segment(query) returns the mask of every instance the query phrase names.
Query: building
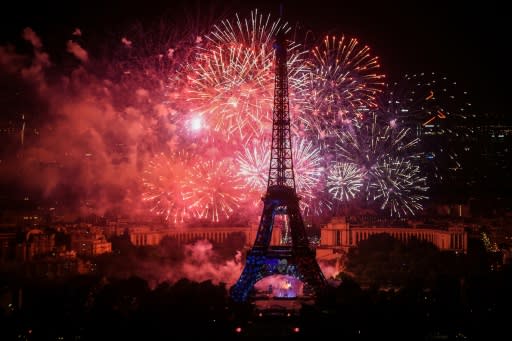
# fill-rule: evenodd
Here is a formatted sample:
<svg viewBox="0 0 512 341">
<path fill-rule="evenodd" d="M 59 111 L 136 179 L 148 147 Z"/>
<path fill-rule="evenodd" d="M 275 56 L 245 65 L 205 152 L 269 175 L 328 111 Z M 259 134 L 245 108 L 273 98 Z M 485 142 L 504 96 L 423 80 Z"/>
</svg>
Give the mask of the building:
<svg viewBox="0 0 512 341">
<path fill-rule="evenodd" d="M 256 237 L 257 230 L 257 226 L 226 227 L 216 226 L 209 226 L 207 227 L 189 227 L 185 229 L 171 229 L 166 232 L 168 236 L 175 239 L 180 243 L 190 243 L 197 240 L 206 239 L 213 243 L 222 243 L 232 234 L 243 234 L 245 239 L 246 247 L 251 247 Z M 278 243 L 280 237 L 278 233 L 274 233 L 272 238 L 273 242 Z"/>
<path fill-rule="evenodd" d="M 127 228 L 128 233 L 131 243 L 136 246 L 155 246 L 159 244 L 164 237 L 169 237 L 177 241 L 181 244 L 187 244 L 192 243 L 198 240 L 207 240 L 214 244 L 222 244 L 232 235 L 236 234 L 243 235 L 246 247 L 251 247 L 256 237 L 257 229 L 256 225 L 250 226 L 212 226 L 179 228 L 175 227 L 170 228 L 166 227 L 136 226 Z M 271 245 L 281 245 L 281 228 L 274 228 L 271 240 Z"/>
<path fill-rule="evenodd" d="M 5 160 L 9 158 L 12 154 L 17 154 L 20 150 L 24 142 L 24 136 L 25 132 L 24 125 L 24 118 L 20 120 L 13 119 L 15 120 L 3 121 L 5 120 L 0 121 L 0 138 L 2 142 L 2 147 L 0 150 L 0 160 Z"/>
<path fill-rule="evenodd" d="M 0 263 L 14 260 L 16 255 L 17 234 L 16 231 L 8 230 L 0 230 Z"/>
<path fill-rule="evenodd" d="M 51 254 L 56 251 L 55 239 L 55 235 L 51 233 L 47 233 L 39 229 L 31 229 L 23 233 L 12 231 L 9 232 L 5 231 L 0 233 L 0 261 L 28 262 L 37 259 L 42 258 Z"/>
<path fill-rule="evenodd" d="M 109 238 L 123 235 L 129 228 L 129 224 L 127 223 L 120 223 L 116 221 L 107 221 L 103 230 L 106 237 Z"/>
<path fill-rule="evenodd" d="M 13 199 L 8 195 L 0 195 L 0 228 L 24 226 L 29 228 L 39 226 L 45 222 L 46 218 L 44 213 L 40 207 L 38 207 L 36 203 L 27 196 L 20 199 Z"/>
<path fill-rule="evenodd" d="M 71 249 L 75 251 L 78 255 L 83 256 L 94 256 L 99 255 L 104 253 L 108 253 L 112 252 L 112 247 L 111 243 L 107 241 L 103 233 L 94 229 L 83 230 L 73 231 L 71 234 Z"/>
<path fill-rule="evenodd" d="M 367 239 L 372 235 L 382 233 L 386 233 L 399 240 L 406 242 L 412 238 L 430 242 L 441 250 L 460 252 L 467 253 L 467 244 L 468 236 L 466 230 L 461 226 L 455 226 L 443 227 L 407 222 L 400 224 L 394 224 L 385 220 L 355 219 L 352 217 L 334 217 L 328 224 L 321 229 L 320 245 L 317 249 L 317 259 L 322 260 L 337 259 L 351 248 L 357 247 L 360 242 Z"/>
<path fill-rule="evenodd" d="M 147 226 L 141 226 L 139 227 L 133 227 L 129 228 L 129 232 L 128 232 L 131 243 L 136 246 L 157 246 L 160 242 L 167 234 L 165 230 L 154 228 Z"/>
<path fill-rule="evenodd" d="M 48 256 L 29 262 L 25 263 L 25 275 L 30 278 L 42 278 L 53 279 L 71 276 L 74 276 L 80 273 L 87 273 L 85 272 L 79 272 L 79 266 L 83 261 L 76 257 L 76 252 L 70 251 L 66 252 L 61 252 L 57 254 Z"/>
<path fill-rule="evenodd" d="M 26 235 L 26 241 L 23 248 L 24 254 L 23 260 L 29 261 L 35 258 L 43 256 L 48 255 L 54 251 L 55 247 L 55 235 L 45 233 L 41 230 L 37 229 L 33 229 L 28 231 Z"/>
</svg>

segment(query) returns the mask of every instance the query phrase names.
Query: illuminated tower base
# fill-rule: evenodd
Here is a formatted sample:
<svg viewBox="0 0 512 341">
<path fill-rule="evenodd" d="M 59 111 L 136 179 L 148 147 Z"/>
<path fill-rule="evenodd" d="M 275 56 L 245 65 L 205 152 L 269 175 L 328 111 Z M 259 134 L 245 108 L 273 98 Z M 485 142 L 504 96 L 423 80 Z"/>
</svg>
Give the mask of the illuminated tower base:
<svg viewBox="0 0 512 341">
<path fill-rule="evenodd" d="M 275 186 L 268 189 L 264 202 L 264 206 L 258 232 L 258 237 L 255 244 L 247 256 L 246 263 L 240 278 L 230 291 L 231 297 L 237 302 L 243 302 L 247 300 L 256 282 L 266 277 L 274 275 L 287 275 L 297 278 L 303 282 L 305 286 L 313 289 L 316 294 L 320 294 L 326 286 L 326 281 L 319 267 L 315 257 L 315 252 L 309 248 L 297 196 L 290 188 L 286 187 Z M 292 237 L 292 246 L 269 246 L 274 217 L 279 214 L 284 214 L 288 215 Z"/>
</svg>

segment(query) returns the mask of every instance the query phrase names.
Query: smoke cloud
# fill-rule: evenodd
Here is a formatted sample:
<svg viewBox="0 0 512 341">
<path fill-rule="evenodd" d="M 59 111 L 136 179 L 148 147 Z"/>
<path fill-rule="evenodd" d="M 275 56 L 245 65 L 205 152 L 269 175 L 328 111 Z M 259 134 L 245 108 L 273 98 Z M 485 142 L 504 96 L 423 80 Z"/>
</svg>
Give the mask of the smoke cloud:
<svg viewBox="0 0 512 341">
<path fill-rule="evenodd" d="M 49 54 L 43 50 L 42 40 L 30 27 L 22 31 L 22 37 L 32 45 L 32 54 L 19 54 L 13 46 L 0 46 L 0 72 L 23 84 L 34 92 L 34 102 L 41 102 L 40 106 L 33 105 L 30 112 L 23 112 L 26 119 L 24 132 L 25 138 L 22 154 L 9 155 L 10 159 L 0 163 L 0 172 L 3 183 L 19 183 L 31 190 L 37 190 L 47 198 L 58 198 L 66 200 L 75 209 L 80 206 L 82 213 L 93 213 L 102 214 L 112 209 L 120 213 L 137 214 L 141 212 L 141 175 L 146 163 L 160 146 L 166 146 L 177 138 L 167 117 L 170 111 L 163 100 L 165 94 L 134 77 L 127 77 L 117 82 L 113 80 L 116 73 L 97 72 L 102 64 L 98 61 L 91 61 L 87 51 L 76 42 L 68 41 L 66 50 L 85 64 L 77 66 L 68 73 L 58 73 L 53 69 Z M 20 116 L 16 102 L 9 110 L 12 116 Z"/>
<path fill-rule="evenodd" d="M 106 261 L 105 268 L 101 270 L 107 277 L 120 278 L 128 278 L 134 276 L 139 277 L 147 281 L 150 286 L 154 287 L 163 282 L 173 283 L 185 278 L 197 282 L 202 282 L 210 279 L 215 284 L 224 283 L 228 286 L 233 285 L 239 277 L 241 273 L 243 265 L 241 261 L 241 252 L 237 250 L 235 256 L 227 259 L 223 257 L 215 250 L 210 242 L 206 240 L 199 240 L 194 243 L 182 246 L 175 245 L 172 251 L 179 259 L 169 259 L 162 261 L 157 257 L 142 257 L 131 254 L 127 254 L 119 258 L 111 258 Z"/>
<path fill-rule="evenodd" d="M 74 55 L 75 57 L 84 63 L 88 61 L 88 54 L 86 50 L 82 48 L 79 44 L 71 40 L 68 40 L 67 45 L 67 51 Z"/>
</svg>

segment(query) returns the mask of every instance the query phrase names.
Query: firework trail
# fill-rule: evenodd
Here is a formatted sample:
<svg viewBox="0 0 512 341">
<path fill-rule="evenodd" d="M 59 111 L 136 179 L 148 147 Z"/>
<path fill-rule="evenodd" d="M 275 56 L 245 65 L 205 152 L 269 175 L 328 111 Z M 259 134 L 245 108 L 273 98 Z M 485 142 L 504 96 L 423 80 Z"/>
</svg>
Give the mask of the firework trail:
<svg viewBox="0 0 512 341">
<path fill-rule="evenodd" d="M 384 92 L 379 102 L 379 106 L 383 114 L 387 114 L 386 118 L 395 119 L 397 124 L 403 124 L 407 125 L 418 124 L 425 126 L 443 121 L 456 120 L 463 122 L 472 117 L 475 117 L 471 110 L 471 104 L 468 98 L 468 93 L 460 90 L 456 82 L 450 81 L 447 77 L 433 73 L 425 73 L 406 75 L 399 81 L 392 84 L 388 91 Z"/>
<path fill-rule="evenodd" d="M 357 39 L 344 37 L 326 36 L 322 45 L 314 48 L 306 66 L 305 83 L 305 115 L 301 122 L 307 129 L 320 138 L 332 135 L 337 128 L 350 124 L 355 119 L 362 119 L 366 111 L 376 107 L 376 96 L 383 90 L 385 76 L 381 73 L 378 58 L 371 55 L 369 46 L 360 46 Z"/>
<path fill-rule="evenodd" d="M 451 81 L 446 77 L 433 73 L 422 73 L 420 74 L 405 75 L 401 81 L 393 83 L 380 99 L 379 110 L 381 117 L 391 125 L 398 127 L 407 127 L 415 131 L 417 136 L 421 136 L 424 143 L 420 145 L 424 163 L 429 165 L 433 180 L 442 182 L 447 170 L 460 170 L 462 166 L 460 161 L 462 152 L 466 149 L 469 138 L 474 132 L 470 121 L 475 118 L 467 92 L 461 91 L 456 82 Z"/>
</svg>

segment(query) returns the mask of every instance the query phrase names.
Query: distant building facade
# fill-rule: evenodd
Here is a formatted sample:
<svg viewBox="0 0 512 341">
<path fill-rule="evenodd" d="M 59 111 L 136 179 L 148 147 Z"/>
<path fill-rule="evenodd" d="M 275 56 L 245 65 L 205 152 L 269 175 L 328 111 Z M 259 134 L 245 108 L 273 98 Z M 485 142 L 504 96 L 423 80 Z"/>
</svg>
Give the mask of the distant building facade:
<svg viewBox="0 0 512 341">
<path fill-rule="evenodd" d="M 77 255 L 82 256 L 94 256 L 112 252 L 112 247 L 111 242 L 107 241 L 105 236 L 102 232 L 92 229 L 90 230 L 85 230 L 73 231 L 71 234 L 71 249 L 76 251 Z"/>
<path fill-rule="evenodd" d="M 250 247 L 256 238 L 257 228 L 256 226 L 246 226 L 232 227 L 228 226 L 224 227 L 214 226 L 210 226 L 206 227 L 190 227 L 183 229 L 170 229 L 167 233 L 168 236 L 175 239 L 180 243 L 186 244 L 196 240 L 205 239 L 213 243 L 222 243 L 232 234 L 239 233 L 244 234 L 246 246 Z M 277 232 L 273 238 L 279 240 L 279 236 Z"/>
<path fill-rule="evenodd" d="M 257 226 L 219 226 L 191 227 L 182 228 L 172 227 L 130 226 L 127 230 L 131 243 L 136 246 L 154 246 L 159 244 L 164 237 L 169 237 L 175 240 L 180 244 L 187 244 L 192 243 L 198 240 L 207 240 L 215 244 L 223 244 L 232 234 L 241 234 L 244 236 L 246 247 L 250 247 L 256 238 Z M 272 241 L 278 246 L 280 236 L 278 228 L 272 236 Z"/>
<path fill-rule="evenodd" d="M 369 221 L 356 223 L 349 220 L 345 217 L 334 217 L 328 224 L 321 229 L 320 245 L 317 249 L 317 259 L 335 259 L 338 254 L 346 253 L 351 248 L 357 247 L 360 242 L 367 239 L 372 235 L 382 233 L 386 233 L 394 238 L 406 243 L 412 238 L 430 242 L 441 250 L 446 250 L 467 253 L 467 246 L 468 234 L 462 226 L 450 226 L 446 228 L 434 226 L 428 226 L 419 224 L 405 225 L 394 225 Z"/>
<path fill-rule="evenodd" d="M 161 241 L 167 234 L 165 230 L 154 228 L 147 226 L 141 226 L 139 227 L 133 227 L 129 229 L 129 237 L 132 244 L 136 246 L 154 246 L 158 245 Z"/>
<path fill-rule="evenodd" d="M 51 253 L 55 250 L 55 234 L 48 234 L 38 229 L 33 229 L 28 231 L 26 235 L 26 243 L 23 243 L 21 249 L 24 255 L 20 258 L 24 260 L 31 260 L 36 257 L 41 256 L 47 255 Z"/>
<path fill-rule="evenodd" d="M 13 231 L 0 231 L 0 263 L 8 261 L 14 260 L 16 256 L 17 233 Z"/>
</svg>

